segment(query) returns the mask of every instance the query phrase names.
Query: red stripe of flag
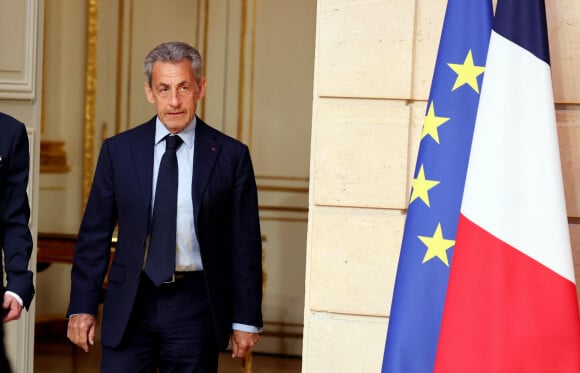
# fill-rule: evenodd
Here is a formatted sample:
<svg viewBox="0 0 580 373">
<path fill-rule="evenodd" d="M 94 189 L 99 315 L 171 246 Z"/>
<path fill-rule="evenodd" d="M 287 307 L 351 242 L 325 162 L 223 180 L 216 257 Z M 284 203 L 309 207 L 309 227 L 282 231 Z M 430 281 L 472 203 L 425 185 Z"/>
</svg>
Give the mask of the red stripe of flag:
<svg viewBox="0 0 580 373">
<path fill-rule="evenodd" d="M 436 362 L 435 372 L 497 372 L 543 372 L 580 372 L 580 362 L 578 358 L 580 349 L 580 325 L 578 315 L 569 310 L 577 309 L 575 284 L 488 233 L 463 216 L 460 216 L 454 260 L 463 264 L 454 268 L 456 277 L 462 281 L 450 282 L 448 292 L 455 294 L 446 304 Z"/>
</svg>

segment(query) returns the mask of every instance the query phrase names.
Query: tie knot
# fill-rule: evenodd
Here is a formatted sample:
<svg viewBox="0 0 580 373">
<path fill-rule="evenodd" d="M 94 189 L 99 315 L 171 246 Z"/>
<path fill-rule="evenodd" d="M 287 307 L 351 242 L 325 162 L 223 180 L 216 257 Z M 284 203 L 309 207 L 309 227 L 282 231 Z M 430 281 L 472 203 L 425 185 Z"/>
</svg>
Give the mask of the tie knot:
<svg viewBox="0 0 580 373">
<path fill-rule="evenodd" d="M 166 142 L 166 149 L 177 149 L 183 141 L 180 136 L 176 135 L 169 135 L 165 138 Z"/>
</svg>

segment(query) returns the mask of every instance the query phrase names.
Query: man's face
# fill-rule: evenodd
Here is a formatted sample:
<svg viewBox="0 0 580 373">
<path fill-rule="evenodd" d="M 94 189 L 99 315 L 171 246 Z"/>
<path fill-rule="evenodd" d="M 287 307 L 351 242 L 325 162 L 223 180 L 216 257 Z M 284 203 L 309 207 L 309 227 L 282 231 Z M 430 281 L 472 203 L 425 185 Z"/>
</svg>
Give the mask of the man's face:
<svg viewBox="0 0 580 373">
<path fill-rule="evenodd" d="M 176 63 L 172 62 L 155 62 L 152 69 L 152 79 L 151 86 L 145 81 L 145 90 L 148 101 L 155 105 L 156 111 L 158 116 L 161 121 L 171 133 L 179 133 L 193 120 L 196 111 L 197 103 L 205 94 L 206 82 L 204 77 L 198 84 L 194 73 L 188 58 Z"/>
</svg>

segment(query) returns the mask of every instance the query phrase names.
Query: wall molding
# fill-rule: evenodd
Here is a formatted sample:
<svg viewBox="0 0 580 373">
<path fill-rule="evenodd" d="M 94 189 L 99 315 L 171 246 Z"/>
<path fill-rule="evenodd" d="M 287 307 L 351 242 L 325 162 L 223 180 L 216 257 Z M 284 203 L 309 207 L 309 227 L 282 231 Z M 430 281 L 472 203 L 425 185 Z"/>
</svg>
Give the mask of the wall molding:
<svg viewBox="0 0 580 373">
<path fill-rule="evenodd" d="M 15 1 L 9 0 L 0 0 L 0 8 L 3 12 L 7 10 L 16 17 L 0 23 L 0 45 L 3 50 L 21 52 L 21 56 L 15 55 L 0 60 L 0 99 L 8 99 L 31 100 L 35 97 L 36 63 L 36 54 L 38 14 L 38 0 Z M 21 15 L 25 19 L 18 19 Z"/>
</svg>

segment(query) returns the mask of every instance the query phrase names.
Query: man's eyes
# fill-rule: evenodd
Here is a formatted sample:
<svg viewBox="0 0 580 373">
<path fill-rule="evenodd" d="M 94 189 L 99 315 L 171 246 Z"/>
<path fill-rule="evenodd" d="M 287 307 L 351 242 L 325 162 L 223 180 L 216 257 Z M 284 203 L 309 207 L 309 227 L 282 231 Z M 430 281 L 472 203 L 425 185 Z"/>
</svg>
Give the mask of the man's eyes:
<svg viewBox="0 0 580 373">
<path fill-rule="evenodd" d="M 182 85 L 177 88 L 178 92 L 186 93 L 191 91 L 192 89 L 193 88 L 189 85 Z M 170 88 L 168 87 L 161 87 L 157 89 L 160 94 L 167 94 L 170 92 Z"/>
</svg>

